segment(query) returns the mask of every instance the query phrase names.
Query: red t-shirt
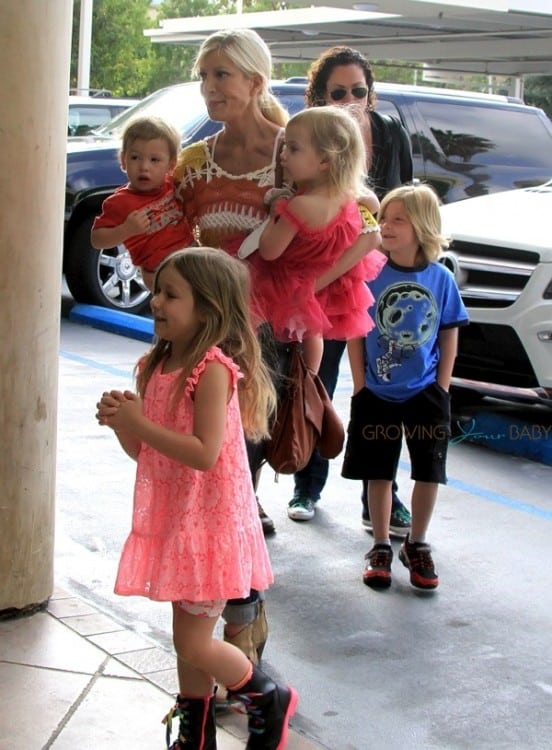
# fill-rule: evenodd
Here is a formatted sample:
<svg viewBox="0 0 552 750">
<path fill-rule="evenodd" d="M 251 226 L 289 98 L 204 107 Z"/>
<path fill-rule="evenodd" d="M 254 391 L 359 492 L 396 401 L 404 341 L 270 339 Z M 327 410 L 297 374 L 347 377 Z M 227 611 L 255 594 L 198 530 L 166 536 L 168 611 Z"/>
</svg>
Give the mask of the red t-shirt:
<svg viewBox="0 0 552 750">
<path fill-rule="evenodd" d="M 158 190 L 138 193 L 127 185 L 119 188 L 103 202 L 101 215 L 95 219 L 93 229 L 117 226 L 123 223 L 131 212 L 146 208 L 151 222 L 150 228 L 146 233 L 135 235 L 126 239 L 124 244 L 128 250 L 134 265 L 142 267 L 148 271 L 153 272 L 161 261 L 169 254 L 175 250 L 187 247 L 193 243 L 193 235 L 180 203 L 175 196 L 173 179 L 167 175 L 164 185 Z"/>
</svg>

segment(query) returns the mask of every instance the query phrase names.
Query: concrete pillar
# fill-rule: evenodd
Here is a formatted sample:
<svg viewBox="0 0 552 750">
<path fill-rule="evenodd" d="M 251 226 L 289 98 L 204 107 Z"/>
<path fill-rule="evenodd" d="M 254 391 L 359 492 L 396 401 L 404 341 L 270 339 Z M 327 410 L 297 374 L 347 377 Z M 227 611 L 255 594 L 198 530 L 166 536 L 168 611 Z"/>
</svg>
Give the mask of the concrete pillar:
<svg viewBox="0 0 552 750">
<path fill-rule="evenodd" d="M 18 0 L 0 3 L 0 141 L 2 153 L 0 175 L 0 591 L 0 612 L 31 609 L 47 600 L 53 589 L 54 512 L 57 386 L 65 164 L 72 11 L 72 0 Z"/>
</svg>

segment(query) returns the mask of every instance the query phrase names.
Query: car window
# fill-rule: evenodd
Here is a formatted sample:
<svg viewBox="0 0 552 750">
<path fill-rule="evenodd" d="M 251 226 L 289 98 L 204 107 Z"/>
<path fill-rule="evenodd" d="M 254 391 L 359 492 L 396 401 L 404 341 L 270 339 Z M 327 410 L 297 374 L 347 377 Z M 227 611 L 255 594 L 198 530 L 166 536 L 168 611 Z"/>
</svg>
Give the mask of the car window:
<svg viewBox="0 0 552 750">
<path fill-rule="evenodd" d="M 206 111 L 205 104 L 198 85 L 191 83 L 158 90 L 98 129 L 98 134 L 108 136 L 120 137 L 129 120 L 137 116 L 156 116 L 168 121 L 182 133 L 186 141 L 191 130 L 197 132 L 198 124 L 206 120 Z"/>
<path fill-rule="evenodd" d="M 112 109 L 108 106 L 89 106 L 85 105 L 71 106 L 70 104 L 68 118 L 68 135 L 80 135 L 103 124 L 111 119 L 113 115 Z"/>
<path fill-rule="evenodd" d="M 385 115 L 391 115 L 396 116 L 400 120 L 401 120 L 398 108 L 392 101 L 381 98 L 380 99 L 379 94 L 376 103 L 376 109 L 378 113 Z"/>
<path fill-rule="evenodd" d="M 131 105 L 131 101 L 129 104 L 115 103 L 111 101 L 87 103 L 72 103 L 71 100 L 69 104 L 68 121 L 68 135 L 72 136 L 85 134 L 103 125 L 119 114 L 125 112 Z"/>
<path fill-rule="evenodd" d="M 275 94 L 282 105 L 288 112 L 291 117 L 304 109 L 305 105 L 304 95 L 296 93 L 288 94 L 275 91 Z"/>
<path fill-rule="evenodd" d="M 473 162 L 488 166 L 505 165 L 543 167 L 547 165 L 552 173 L 552 138 L 536 113 L 532 115 L 526 110 L 509 110 L 505 108 L 485 108 L 483 117 L 481 108 L 452 102 L 421 102 L 417 105 L 425 120 L 431 124 L 431 133 L 448 159 L 457 163 L 466 163 Z M 543 144 L 542 148 L 535 148 L 536 144 Z"/>
</svg>

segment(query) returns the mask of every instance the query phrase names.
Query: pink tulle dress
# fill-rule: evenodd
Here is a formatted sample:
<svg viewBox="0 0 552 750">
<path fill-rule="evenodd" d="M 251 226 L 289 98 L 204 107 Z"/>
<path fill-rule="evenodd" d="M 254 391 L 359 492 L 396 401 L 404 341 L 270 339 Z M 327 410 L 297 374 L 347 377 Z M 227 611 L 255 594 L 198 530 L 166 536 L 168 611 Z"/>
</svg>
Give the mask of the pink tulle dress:
<svg viewBox="0 0 552 750">
<path fill-rule="evenodd" d="M 371 268 L 370 254 L 349 272 L 331 284 L 320 294 L 315 294 L 314 285 L 317 278 L 334 265 L 342 254 L 357 240 L 363 225 L 356 200 L 347 201 L 333 219 L 323 227 L 313 228 L 307 226 L 290 210 L 289 199 L 280 199 L 275 206 L 276 215 L 283 217 L 297 229 L 297 233 L 282 255 L 275 260 L 265 261 L 258 252 L 248 258 L 252 268 L 253 309 L 261 319 L 267 320 L 271 325 L 277 340 L 286 341 L 301 340 L 309 336 L 322 334 L 326 338 L 348 338 L 364 335 L 374 326 L 367 310 L 373 299 L 365 284 L 365 275 L 375 277 L 381 266 L 376 271 Z"/>
<path fill-rule="evenodd" d="M 351 269 L 319 292 L 317 297 L 329 320 L 329 326 L 324 333 L 325 339 L 332 339 L 343 340 L 365 336 L 374 327 L 374 323 L 367 310 L 374 304 L 374 298 L 367 284 L 377 276 L 387 261 L 387 257 L 378 250 L 372 250 L 357 264 Z"/>
<path fill-rule="evenodd" d="M 194 391 L 208 363 L 215 360 L 224 364 L 231 374 L 232 394 L 227 406 L 227 421 L 220 455 L 214 467 L 207 471 L 200 471 L 168 458 L 144 443 L 139 453 L 135 486 L 132 530 L 123 547 L 114 591 L 121 595 L 141 595 L 159 601 L 199 601 L 248 597 L 251 589 L 263 590 L 273 582 L 273 575 L 260 521 L 248 464 L 237 390 L 240 374 L 237 365 L 216 347 L 209 350 L 188 379 L 186 390 L 176 409 L 172 406 L 173 387 L 180 371 L 162 374 L 162 362 L 148 383 L 143 405 L 145 415 L 154 421 L 182 433 L 192 433 Z"/>
</svg>

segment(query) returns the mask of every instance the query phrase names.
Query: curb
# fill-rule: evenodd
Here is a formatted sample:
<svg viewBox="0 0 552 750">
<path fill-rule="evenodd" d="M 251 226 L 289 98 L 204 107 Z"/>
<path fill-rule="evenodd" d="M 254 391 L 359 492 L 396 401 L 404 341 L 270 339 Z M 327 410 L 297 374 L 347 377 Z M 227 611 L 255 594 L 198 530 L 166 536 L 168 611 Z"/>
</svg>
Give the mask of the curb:
<svg viewBox="0 0 552 750">
<path fill-rule="evenodd" d="M 68 316 L 70 321 L 87 325 L 109 332 L 127 336 L 139 340 L 151 343 L 154 335 L 152 319 L 129 313 L 100 306 L 76 303 L 71 309 Z"/>
<path fill-rule="evenodd" d="M 450 441 L 451 445 L 467 442 L 484 446 L 497 452 L 529 459 L 552 467 L 552 421 L 543 419 L 542 423 L 525 421 L 512 416 L 507 416 L 491 412 L 482 411 L 468 416 L 459 417 L 456 422 L 456 428 Z"/>
</svg>

